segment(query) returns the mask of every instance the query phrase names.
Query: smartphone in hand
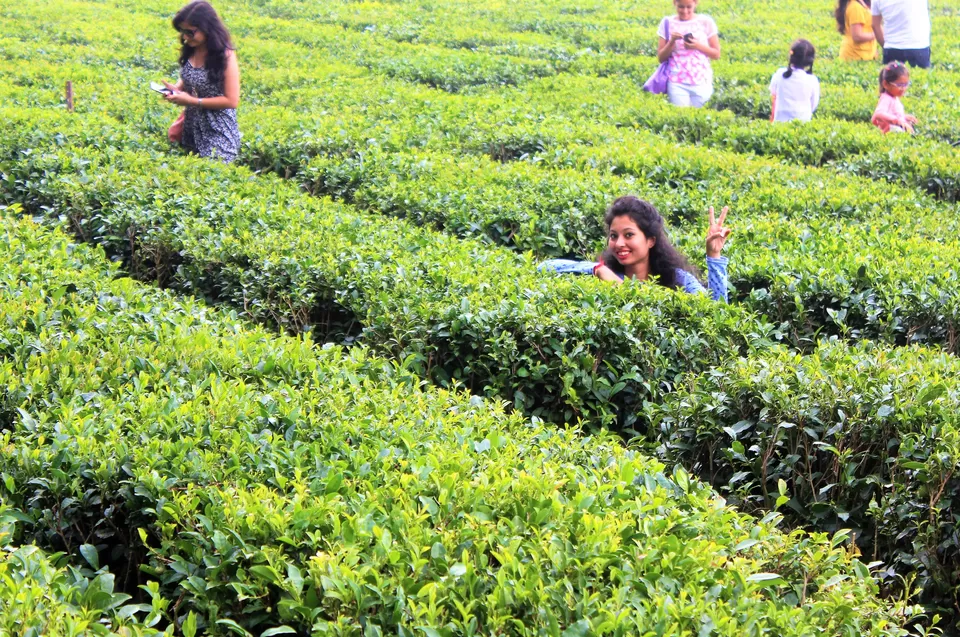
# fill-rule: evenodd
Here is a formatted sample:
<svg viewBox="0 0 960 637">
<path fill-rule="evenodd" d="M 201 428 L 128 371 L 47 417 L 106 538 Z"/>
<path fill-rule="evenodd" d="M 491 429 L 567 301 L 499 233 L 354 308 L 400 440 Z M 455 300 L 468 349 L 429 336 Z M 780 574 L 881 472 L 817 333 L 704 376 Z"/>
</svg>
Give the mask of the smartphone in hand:
<svg viewBox="0 0 960 637">
<path fill-rule="evenodd" d="M 152 90 L 164 95 L 169 95 L 173 93 L 173 91 L 162 84 L 157 83 L 152 81 L 149 88 Z"/>
</svg>

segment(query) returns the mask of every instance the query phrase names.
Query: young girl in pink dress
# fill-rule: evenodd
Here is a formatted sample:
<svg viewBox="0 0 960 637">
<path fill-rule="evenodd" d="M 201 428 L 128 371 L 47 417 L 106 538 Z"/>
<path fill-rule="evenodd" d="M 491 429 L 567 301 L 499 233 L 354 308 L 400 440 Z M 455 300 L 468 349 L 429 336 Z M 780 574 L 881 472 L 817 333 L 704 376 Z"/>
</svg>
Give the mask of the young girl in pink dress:
<svg viewBox="0 0 960 637">
<path fill-rule="evenodd" d="M 904 95 L 910 83 L 908 69 L 903 63 L 894 61 L 882 67 L 879 78 L 880 92 L 879 100 L 871 121 L 885 133 L 894 132 L 914 132 L 913 125 L 917 123 L 917 119 L 912 115 L 906 113 L 900 97 Z"/>
<path fill-rule="evenodd" d="M 711 61 L 720 59 L 720 47 L 717 27 L 712 18 L 705 15 L 695 15 L 698 0 L 674 0 L 677 15 L 663 18 L 658 29 L 659 41 L 657 55 L 659 61 L 668 63 L 668 74 L 667 93 L 670 102 L 676 105 L 702 107 L 713 93 Z"/>
</svg>

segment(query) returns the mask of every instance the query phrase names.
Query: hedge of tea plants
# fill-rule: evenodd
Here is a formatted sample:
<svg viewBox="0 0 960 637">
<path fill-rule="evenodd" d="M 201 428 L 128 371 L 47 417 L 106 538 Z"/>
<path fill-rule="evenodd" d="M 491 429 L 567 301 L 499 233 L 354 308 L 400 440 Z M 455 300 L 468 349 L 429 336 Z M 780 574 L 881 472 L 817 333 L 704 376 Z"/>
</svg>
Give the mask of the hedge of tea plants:
<svg viewBox="0 0 960 637">
<path fill-rule="evenodd" d="M 512 400 L 516 409 L 559 423 L 584 419 L 595 424 L 610 423 L 619 414 L 619 428 L 632 428 L 642 400 L 659 398 L 682 372 L 707 369 L 730 355 L 751 351 L 780 337 L 773 326 L 743 309 L 651 286 L 607 286 L 591 278 L 559 278 L 538 273 L 531 257 L 425 229 L 405 221 L 362 214 L 349 207 L 308 196 L 289 181 L 186 158 L 175 165 L 151 153 L 51 145 L 49 138 L 35 131 L 18 136 L 13 127 L 1 167 L 4 198 L 33 214 L 64 222 L 79 238 L 100 243 L 134 275 L 236 307 L 249 317 L 295 331 L 312 330 L 325 340 L 361 339 L 439 383 L 461 382 L 473 391 Z M 15 149 L 31 137 L 43 139 L 27 153 Z"/>
<path fill-rule="evenodd" d="M 658 455 L 683 463 L 747 509 L 772 507 L 779 502 L 790 519 L 822 529 L 853 528 L 864 554 L 887 562 L 887 577 L 912 571 L 929 598 L 954 608 L 960 599 L 960 548 L 956 542 L 960 513 L 955 505 L 960 497 L 960 422 L 958 418 L 960 363 L 955 356 L 917 348 L 880 349 L 870 345 L 851 347 L 839 342 L 824 343 L 808 357 L 781 350 L 729 362 L 707 373 L 689 377 L 660 405 L 648 405 L 652 435 L 660 446 Z"/>
<path fill-rule="evenodd" d="M 697 8 L 716 17 L 724 46 L 711 110 L 677 111 L 637 88 L 653 69 L 654 29 L 670 4 L 552 0 L 476 4 L 434 0 L 427 5 L 369 2 L 300 3 L 283 0 L 242 0 L 222 8 L 238 44 L 243 76 L 241 168 L 225 168 L 185 159 L 162 139 L 174 112 L 144 88 L 152 80 L 175 77 L 171 7 L 161 2 L 55 0 L 3 7 L 0 34 L 0 197 L 99 245 L 133 275 L 228 306 L 246 317 L 335 342 L 366 343 L 418 377 L 509 400 L 515 410 L 559 423 L 582 420 L 647 435 L 664 459 L 691 467 L 744 507 L 782 507 L 791 523 L 829 531 L 850 526 L 861 549 L 885 563 L 881 577 L 915 576 L 930 606 L 957 611 L 956 516 L 952 511 L 952 384 L 926 392 L 948 376 L 958 347 L 957 244 L 957 85 L 954 7 L 933 6 L 935 69 L 914 72 L 906 107 L 921 119 L 917 137 L 883 137 L 867 123 L 876 99 L 876 64 L 849 65 L 834 61 L 838 39 L 828 3 L 759 3 L 745 16 L 741 3 L 705 0 Z M 733 308 L 641 286 L 609 289 L 591 280 L 550 278 L 534 273 L 535 261 L 550 256 L 592 256 L 603 242 L 599 219 L 606 202 L 628 190 L 649 198 L 666 214 L 680 248 L 700 260 L 705 206 L 731 203 L 736 234 L 729 249 Z M 814 40 L 824 95 L 818 117 L 807 126 L 769 126 L 767 82 L 798 35 Z M 183 631 L 188 619 L 160 589 L 139 589 L 157 605 L 152 618 Z M 890 406 L 878 398 L 890 385 L 917 398 Z M 63 114 L 63 83 L 76 85 L 76 113 Z M 199 611 L 189 621 L 224 631 L 235 628 Z M 820 368 L 821 393 L 805 393 L 802 378 Z M 912 342 L 935 345 L 947 353 L 895 348 Z M 815 446 L 806 466 L 793 457 L 805 442 Z M 748 404 L 731 402 L 734 387 Z M 806 429 L 786 426 L 808 418 Z"/>
<path fill-rule="evenodd" d="M 237 307 L 248 315 L 302 330 L 311 321 L 323 322 L 323 334 L 344 336 L 346 322 L 355 322 L 362 339 L 402 361 L 405 367 L 442 383 L 467 379 L 472 390 L 513 400 L 513 407 L 560 422 L 574 415 L 603 423 L 620 414 L 619 428 L 658 431 L 668 440 L 677 436 L 659 426 L 660 417 L 648 406 L 670 398 L 685 372 L 713 377 L 726 361 L 745 353 L 761 360 L 763 344 L 778 336 L 776 331 L 739 309 L 643 286 L 606 287 L 590 279 L 574 281 L 536 276 L 530 264 L 505 252 L 413 228 L 403 222 L 368 217 L 296 192 L 284 180 L 250 179 L 243 169 L 215 167 L 191 159 L 174 170 L 143 153 L 86 151 L 64 146 L 57 151 L 39 152 L 20 162 L 20 173 L 6 175 L 14 196 L 33 202 L 31 210 L 64 219 L 77 235 L 103 245 L 133 273 Z M 928 483 L 885 474 L 874 466 L 856 462 L 843 466 L 849 479 L 864 484 L 859 500 L 882 496 L 875 486 L 886 479 L 895 480 L 902 499 L 920 501 L 927 495 Z M 805 524 L 837 530 L 838 514 L 859 531 L 872 524 L 858 502 L 837 501 L 837 513 L 799 517 Z M 878 545 L 875 556 L 900 574 L 916 571 L 930 545 L 919 541 L 913 551 Z M 941 604 L 957 574 L 941 569 L 921 579 L 928 598 Z M 754 470 L 739 479 L 764 490 L 783 479 L 764 462 L 746 462 Z M 936 535 L 932 556 L 955 551 L 956 525 L 948 514 Z M 887 524 L 902 538 L 920 534 L 918 514 L 888 515 Z M 669 445 L 660 451 L 668 458 L 703 471 L 701 459 L 672 453 Z M 855 437 L 851 453 L 868 457 L 874 453 L 871 441 Z M 496 274 L 513 274 L 513 278 L 483 278 L 491 287 L 472 288 L 469 276 Z M 940 435 L 940 420 L 922 421 L 923 435 L 931 440 Z M 872 368 L 857 369 L 858 382 L 872 383 Z M 389 244 L 398 252 L 386 261 L 379 246 Z M 219 204 L 198 193 L 225 192 Z M 902 502 L 883 499 L 883 508 L 902 509 Z M 525 286 L 508 297 L 509 282 Z M 693 441 L 679 445 L 684 449 L 700 449 Z M 795 504 L 809 501 L 799 489 Z M 407 242 L 408 250 L 397 249 L 397 241 Z M 934 502 L 918 511 L 938 510 Z M 649 337 L 636 336 L 643 324 Z M 593 294 L 593 308 L 583 303 Z"/>
<path fill-rule="evenodd" d="M 12 546 L 17 525 L 31 520 L 19 512 L 0 501 L 0 619 L 0 634 L 36 637 L 43 635 L 72 636 L 84 635 L 160 635 L 131 617 L 130 608 L 123 610 L 131 596 L 116 592 L 116 578 L 104 569 L 93 570 L 89 564 L 70 565 L 63 554 L 48 555 L 34 545 Z"/>
<path fill-rule="evenodd" d="M 387 32 L 377 30 L 375 16 L 388 20 L 381 5 L 372 5 L 373 12 L 365 16 L 363 7 L 351 7 L 354 18 L 331 21 L 327 15 L 315 16 L 308 8 L 300 7 L 300 18 L 290 8 L 280 11 L 257 4 L 237 13 L 233 31 L 251 44 L 245 67 L 254 73 L 249 92 L 252 104 L 265 98 L 271 102 L 278 85 L 300 91 L 316 87 L 317 78 L 330 79 L 330 65 L 337 67 L 334 75 L 360 76 L 367 67 L 363 60 L 402 60 L 402 67 L 422 66 L 416 75 L 430 77 L 478 65 L 473 62 L 452 61 L 444 56 L 487 55 L 490 77 L 480 83 L 493 84 L 498 95 L 505 83 L 498 60 L 511 59 L 502 48 L 491 48 L 484 40 L 528 38 L 532 35 L 509 28 L 506 34 L 478 36 L 476 43 L 419 35 L 414 40 L 398 40 Z M 162 5 L 138 7 L 150 13 L 133 12 L 130 7 L 112 10 L 118 22 L 137 25 L 135 34 L 119 28 L 104 35 L 87 4 L 64 2 L 56 24 L 45 31 L 31 24 L 20 30 L 19 38 L 42 44 L 42 58 L 56 62 L 55 69 L 16 69 L 17 80 L 27 75 L 37 79 L 26 86 L 35 87 L 38 79 L 46 90 L 63 83 L 51 83 L 51 74 L 59 80 L 78 73 L 78 84 L 95 81 L 96 71 L 68 66 L 81 46 L 88 58 L 118 60 L 120 68 L 142 78 L 146 66 L 163 64 L 159 59 L 163 52 L 156 13 L 165 9 Z M 878 135 L 866 122 L 874 102 L 875 68 L 869 65 L 838 64 L 828 60 L 821 72 L 825 85 L 838 85 L 834 91 L 824 90 L 826 109 L 833 101 L 848 106 L 858 91 L 857 100 L 867 103 L 864 113 L 856 115 L 860 123 L 838 132 L 841 122 L 828 123 L 828 133 L 823 135 L 817 122 L 803 131 L 791 136 L 798 148 L 793 149 L 774 126 L 751 127 L 752 131 L 733 131 L 733 139 L 723 139 L 723 132 L 738 128 L 737 122 L 721 118 L 719 128 L 713 128 L 712 140 L 816 161 L 839 154 L 860 153 L 872 147 L 879 159 L 895 140 Z M 675 120 L 673 109 L 664 109 L 663 100 L 638 93 L 635 75 L 649 73 L 651 60 L 611 51 L 601 56 L 632 62 L 634 67 L 619 70 L 614 76 L 627 75 L 630 81 L 609 81 L 602 77 L 595 87 L 582 86 L 580 90 L 630 119 L 631 114 L 655 127 L 675 124 L 687 128 L 689 122 Z M 746 94 L 748 84 L 763 92 L 772 70 L 754 62 L 735 61 L 744 53 L 742 41 L 728 46 L 733 63 L 718 63 L 718 100 L 722 107 L 724 94 Z M 927 98 L 918 100 L 918 106 L 932 104 L 943 110 L 943 103 L 951 101 L 950 82 L 932 81 L 921 70 L 916 81 Z M 594 82 L 597 69 L 558 65 L 548 76 L 583 77 L 586 83 Z M 129 112 L 129 101 L 147 101 L 134 87 L 123 86 L 121 90 L 140 99 L 122 99 L 123 112 Z M 544 43 L 515 58 L 519 60 L 540 61 Z M 536 72 L 525 82 L 538 101 L 551 98 L 537 89 Z M 955 154 L 947 144 L 940 144 L 915 154 L 921 157 L 933 149 L 939 154 Z M 112 108 L 117 104 L 96 87 L 93 98 Z M 568 50 L 566 58 L 597 58 L 595 53 Z M 934 177 L 949 177 L 949 164 L 941 164 Z M 472 14 L 474 32 L 481 33 L 484 21 Z M 910 177 L 910 166 L 902 162 L 894 168 Z M 420 18 L 410 13 L 404 19 L 409 26 Z M 651 16 L 662 9 L 652 6 L 644 12 Z M 831 117 L 843 119 L 845 114 L 826 111 Z M 458 11 L 457 6 L 444 6 L 442 12 Z M 44 91 L 48 97 L 57 97 L 57 92 Z M 11 44 L 9 56 L 19 53 Z M 407 47 L 400 51 L 388 47 L 400 45 Z M 773 133 L 770 140 L 763 139 L 768 131 Z M 552 34 L 562 39 L 562 30 Z"/>
<path fill-rule="evenodd" d="M 119 615 L 122 611 L 122 600 L 129 599 L 128 595 L 113 592 L 113 577 L 108 573 L 101 573 L 90 579 L 81 575 L 76 567 L 66 567 L 52 562 L 34 546 L 25 546 L 0 553 L 0 634 L 36 637 L 43 635 L 73 636 L 86 635 L 118 636 L 123 635 L 160 635 L 160 631 L 148 629 L 141 623 Z"/>
<path fill-rule="evenodd" d="M 869 568 L 845 544 L 848 534 L 780 533 L 775 513 L 760 521 L 736 512 L 681 469 L 670 473 L 608 434 L 589 435 L 506 414 L 497 406 L 457 392 L 421 388 L 416 377 L 359 349 L 317 348 L 307 339 L 273 336 L 203 307 L 125 280 L 97 253 L 30 221 L 2 219 L 0 297 L 4 318 L 0 382 L 6 424 L 0 463 L 4 501 L 16 512 L 15 540 L 29 539 L 75 556 L 99 572 L 92 586 L 141 589 L 149 601 L 127 604 L 127 613 L 168 632 L 228 634 L 345 633 L 676 634 L 706 631 L 721 635 L 806 634 L 819 629 L 842 635 L 902 635 L 918 609 L 879 598 Z M 36 567 L 55 591 L 65 574 Z"/>
<path fill-rule="evenodd" d="M 794 343 L 808 342 L 818 333 L 878 338 L 893 342 L 933 342 L 956 348 L 957 302 L 952 270 L 923 271 L 933 259 L 953 254 L 940 232 L 957 224 L 944 210 L 923 211 L 933 203 L 907 191 L 888 193 L 888 186 L 858 191 L 859 182 L 837 180 L 837 187 L 846 186 L 828 199 L 815 189 L 818 174 L 799 175 L 795 184 L 798 196 L 784 199 L 778 180 L 791 174 L 774 166 L 743 165 L 738 181 L 728 180 L 727 195 L 746 211 L 758 211 L 741 219 L 742 239 L 732 247 L 732 280 L 741 300 L 778 323 L 789 323 Z M 563 154 L 563 165 L 579 170 L 543 171 L 517 164 L 501 167 L 484 159 L 455 161 L 456 170 L 437 173 L 430 158 L 446 161 L 446 155 L 408 156 L 372 151 L 344 158 L 339 154 L 293 169 L 310 190 L 344 197 L 372 210 L 389 212 L 432 223 L 459 236 L 477 235 L 516 247 L 536 248 L 542 256 L 596 254 L 602 228 L 597 221 L 607 197 L 628 188 L 646 194 L 679 226 L 678 243 L 691 254 L 701 251 L 701 211 L 724 191 L 710 185 L 727 172 L 689 154 L 678 157 L 668 145 L 652 140 L 628 155 L 611 146 Z M 9 140 L 30 123 L 17 112 L 8 123 Z M 56 119 L 42 127 L 73 136 L 70 122 Z M 816 207 L 827 214 L 811 224 L 797 219 Z M 80 143 L 103 146 L 105 139 L 80 132 Z M 461 181 L 465 165 L 478 174 L 472 183 Z M 778 203 L 792 200 L 793 209 L 775 210 Z M 453 205 L 464 207 L 457 220 L 449 211 Z M 603 174 L 607 169 L 626 174 L 622 179 Z M 771 244 L 785 248 L 771 253 Z M 390 192 L 395 183 L 401 193 Z"/>
</svg>

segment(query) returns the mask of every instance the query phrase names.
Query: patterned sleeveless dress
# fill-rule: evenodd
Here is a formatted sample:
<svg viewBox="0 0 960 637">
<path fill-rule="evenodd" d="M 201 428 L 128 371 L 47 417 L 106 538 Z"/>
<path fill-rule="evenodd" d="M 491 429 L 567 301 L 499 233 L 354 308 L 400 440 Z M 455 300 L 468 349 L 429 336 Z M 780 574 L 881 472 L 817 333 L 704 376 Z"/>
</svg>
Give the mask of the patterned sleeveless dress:
<svg viewBox="0 0 960 637">
<path fill-rule="evenodd" d="M 214 110 L 189 105 L 185 110 L 184 124 L 181 145 L 201 156 L 218 158 L 225 162 L 231 162 L 237 158 L 240 146 L 240 133 L 237 122 L 236 109 L 224 109 Z M 206 68 L 195 68 L 187 60 L 181 67 L 181 77 L 184 91 L 201 99 L 223 96 L 223 86 L 210 83 Z"/>
</svg>

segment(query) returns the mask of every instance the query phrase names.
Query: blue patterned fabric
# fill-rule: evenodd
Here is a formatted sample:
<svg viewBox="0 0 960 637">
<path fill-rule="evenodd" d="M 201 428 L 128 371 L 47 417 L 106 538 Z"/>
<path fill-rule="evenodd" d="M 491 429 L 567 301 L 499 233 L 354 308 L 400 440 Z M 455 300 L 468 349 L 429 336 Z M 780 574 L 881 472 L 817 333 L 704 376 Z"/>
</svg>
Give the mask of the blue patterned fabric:
<svg viewBox="0 0 960 637">
<path fill-rule="evenodd" d="M 712 300 L 727 302 L 727 269 L 728 259 L 724 257 L 707 257 L 708 277 L 708 286 Z M 538 271 L 552 271 L 563 274 L 575 274 L 592 275 L 597 262 L 587 261 L 579 261 L 564 259 L 553 259 L 541 263 L 538 267 Z M 693 274 L 681 269 L 676 269 L 676 276 L 679 286 L 688 293 L 706 294 L 708 292 Z"/>
<path fill-rule="evenodd" d="M 207 109 L 196 106 L 187 106 L 184 112 L 185 117 L 181 145 L 203 157 L 216 157 L 227 163 L 234 161 L 239 153 L 241 135 L 238 127 L 236 109 Z M 194 68 L 188 59 L 181 67 L 181 77 L 185 92 L 200 98 L 223 97 L 223 82 L 218 85 L 213 84 L 209 79 L 206 68 Z"/>
<path fill-rule="evenodd" d="M 708 286 L 712 300 L 727 302 L 727 269 L 728 259 L 724 257 L 707 257 L 708 275 Z M 707 291 L 694 276 L 685 270 L 677 269 L 676 273 L 677 281 L 687 293 L 706 293 Z"/>
<path fill-rule="evenodd" d="M 583 261 L 579 261 L 567 259 L 553 259 L 543 262 L 537 266 L 538 271 L 552 271 L 563 274 L 579 274 L 592 275 L 597 262 Z"/>
</svg>

